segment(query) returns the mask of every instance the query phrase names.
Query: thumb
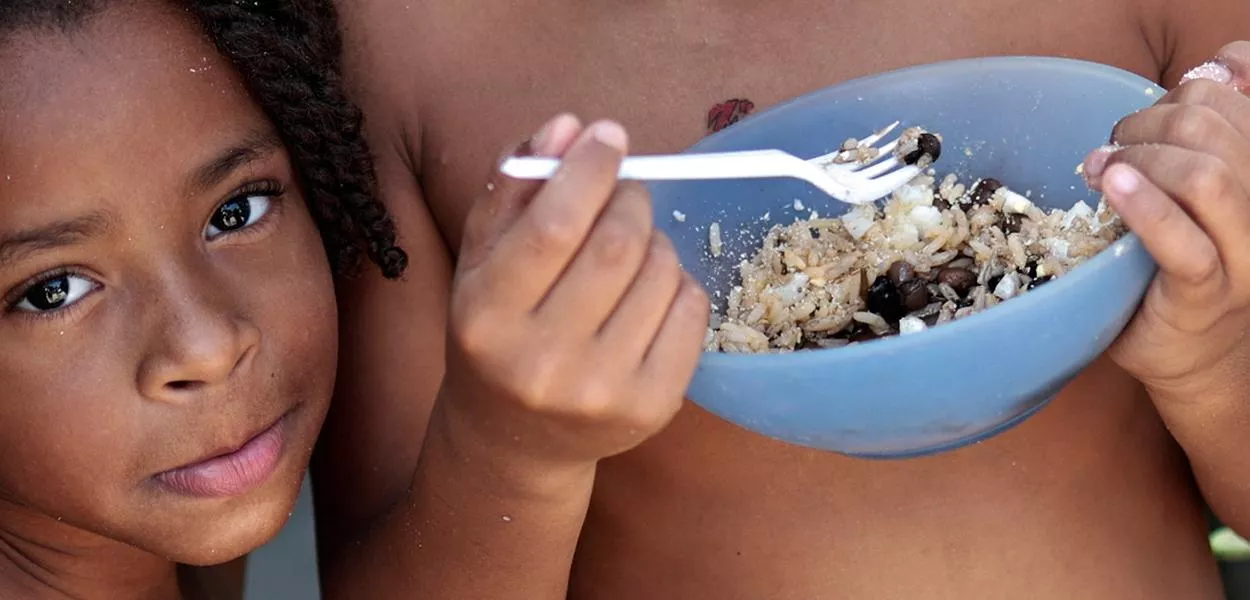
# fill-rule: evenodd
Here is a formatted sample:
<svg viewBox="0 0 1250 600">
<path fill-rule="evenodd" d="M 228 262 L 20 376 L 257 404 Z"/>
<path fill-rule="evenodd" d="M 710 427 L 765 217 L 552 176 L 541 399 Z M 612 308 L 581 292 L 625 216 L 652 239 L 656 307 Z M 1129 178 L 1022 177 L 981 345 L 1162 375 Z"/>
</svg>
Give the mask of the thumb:
<svg viewBox="0 0 1250 600">
<path fill-rule="evenodd" d="M 549 121 L 532 137 L 498 159 L 482 194 L 475 202 L 466 219 L 458 262 L 459 270 L 469 269 L 484 261 L 498 239 L 518 217 L 544 182 L 514 179 L 501 174 L 499 167 L 507 158 L 514 156 L 562 156 L 583 128 L 577 117 L 563 113 Z"/>
</svg>

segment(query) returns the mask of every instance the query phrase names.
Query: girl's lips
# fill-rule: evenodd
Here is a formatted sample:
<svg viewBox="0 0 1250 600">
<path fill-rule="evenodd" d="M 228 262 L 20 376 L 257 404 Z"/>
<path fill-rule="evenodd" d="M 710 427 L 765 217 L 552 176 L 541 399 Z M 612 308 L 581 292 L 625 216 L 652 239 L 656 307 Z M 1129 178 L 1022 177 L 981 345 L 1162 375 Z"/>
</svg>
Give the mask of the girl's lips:
<svg viewBox="0 0 1250 600">
<path fill-rule="evenodd" d="M 167 489 L 187 496 L 204 497 L 224 497 L 240 495 L 252 490 L 268 480 L 274 472 L 283 453 L 285 442 L 284 430 L 290 418 L 289 413 L 235 450 L 158 474 L 153 478 Z"/>
</svg>

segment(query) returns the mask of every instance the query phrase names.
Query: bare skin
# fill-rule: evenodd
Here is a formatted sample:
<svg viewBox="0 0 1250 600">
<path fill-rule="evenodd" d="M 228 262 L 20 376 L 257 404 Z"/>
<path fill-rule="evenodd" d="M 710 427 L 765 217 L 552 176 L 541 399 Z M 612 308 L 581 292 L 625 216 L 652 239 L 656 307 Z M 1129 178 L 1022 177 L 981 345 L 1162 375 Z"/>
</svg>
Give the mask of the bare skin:
<svg viewBox="0 0 1250 600">
<path fill-rule="evenodd" d="M 199 573 L 178 564 L 213 565 L 241 557 L 273 537 L 289 517 L 333 388 L 337 335 L 331 274 L 317 229 L 305 206 L 290 159 L 275 130 L 228 63 L 179 10 L 164 3 L 144 1 L 109 6 L 71 33 L 45 29 L 18 29 L 0 41 L 0 189 L 0 457 L 0 598 L 161 600 L 238 597 L 242 562 Z M 263 437 L 268 458 L 247 458 L 257 474 L 238 484 L 212 474 L 194 481 L 186 466 L 231 453 L 239 455 Z M 215 473 L 240 470 L 241 460 L 215 467 Z"/>
<path fill-rule="evenodd" d="M 344 2 L 349 68 L 366 112 L 386 196 L 415 262 L 402 284 L 367 278 L 341 294 L 346 322 L 339 394 L 323 439 L 324 457 L 315 475 L 336 485 L 317 488 L 329 590 L 453 590 L 465 597 L 558 597 L 566 590 L 576 598 L 1131 598 L 1220 598 L 1219 581 L 1206 543 L 1203 501 L 1193 474 L 1225 518 L 1250 518 L 1229 487 L 1213 485 L 1216 455 L 1187 445 L 1193 469 L 1144 387 L 1109 360 L 1099 360 L 1032 420 L 992 440 L 946 454 L 904 462 L 866 462 L 776 443 L 736 428 L 687 403 L 666 430 L 637 449 L 599 463 L 584 529 L 576 530 L 583 507 L 577 493 L 474 497 L 458 482 L 443 487 L 444 498 L 461 494 L 453 512 L 419 500 L 422 486 L 471 468 L 471 460 L 446 460 L 446 425 L 431 418 L 442 376 L 449 283 L 466 216 L 499 149 L 527 136 L 550 114 L 569 110 L 586 119 L 610 117 L 627 125 L 635 153 L 678 151 L 708 133 L 709 111 L 728 100 L 745 99 L 756 109 L 857 76 L 941 59 L 1008 54 L 1055 55 L 1099 61 L 1135 72 L 1170 87 L 1229 41 L 1250 38 L 1250 4 L 1232 0 L 1190 4 L 1157 0 L 1115 0 L 1097 3 L 975 2 L 789 2 L 496 3 Z M 501 507 L 529 510 L 537 523 L 486 521 Z M 1193 441 L 1198 420 L 1176 414 L 1167 423 Z M 579 540 L 569 580 L 566 560 L 556 539 Z M 509 549 L 554 548 L 552 555 L 513 556 Z M 470 552 L 441 551 L 452 547 L 468 536 L 477 546 Z M 475 568 L 474 582 L 448 582 L 451 577 Z M 385 548 L 366 561 L 358 548 Z M 541 480 L 576 481 L 563 471 Z"/>
</svg>

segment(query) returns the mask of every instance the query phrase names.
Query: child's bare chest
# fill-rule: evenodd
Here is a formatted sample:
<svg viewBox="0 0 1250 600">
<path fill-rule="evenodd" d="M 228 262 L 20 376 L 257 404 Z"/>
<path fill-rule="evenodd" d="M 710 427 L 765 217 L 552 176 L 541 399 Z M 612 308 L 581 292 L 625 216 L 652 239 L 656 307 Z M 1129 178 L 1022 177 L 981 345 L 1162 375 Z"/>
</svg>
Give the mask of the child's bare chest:
<svg viewBox="0 0 1250 600">
<path fill-rule="evenodd" d="M 584 597 L 783 597 L 938 597 L 981 584 L 1015 598 L 1034 588 L 1033 597 L 1071 597 L 1065 592 L 1154 593 L 1213 588 L 1210 565 L 1204 562 L 1199 514 L 1183 465 L 1140 391 L 1103 365 L 1084 385 L 1067 391 L 1057 406 L 1003 439 L 953 456 L 909 463 L 862 463 L 774 444 L 738 430 L 692 407 L 646 448 L 605 464 L 580 551 L 574 588 Z M 435 52 L 421 62 L 421 177 L 427 202 L 452 248 L 487 168 L 506 145 L 519 142 L 555 112 L 572 111 L 584 119 L 613 118 L 627 124 L 637 153 L 680 150 L 710 132 L 783 100 L 851 78 L 914 64 L 965 57 L 1017 54 L 1066 56 L 1112 64 L 1156 79 L 1158 64 L 1124 2 L 1024 2 L 1019 0 L 933 3 L 895 0 L 872 2 L 786 0 L 775 2 L 704 2 L 517 2 L 454 31 L 427 25 L 421 47 Z M 1138 552 L 1122 552 L 1116 541 L 1122 529 L 1131 529 Z M 423 19 L 461 22 L 448 3 Z M 891 572 L 905 563 L 918 566 L 906 575 Z M 1126 585 L 1097 589 L 1109 576 Z M 1160 552 L 1176 569 L 1158 570 Z"/>
<path fill-rule="evenodd" d="M 666 431 L 637 450 L 602 463 L 596 482 L 596 495 L 579 546 L 571 597 L 600 599 L 657 598 L 1065 598 L 1220 599 L 1219 581 L 1206 543 L 1204 518 L 1187 464 L 1137 384 L 1105 361 L 1095 365 L 1030 421 L 991 440 L 942 455 L 906 461 L 862 461 L 773 442 L 740 429 L 690 405 Z"/>
<path fill-rule="evenodd" d="M 636 152 L 675 151 L 689 145 L 706 134 L 778 102 L 847 79 L 909 65 L 963 57 L 1012 54 L 1057 55 L 1107 62 L 1155 78 L 1158 68 L 1136 22 L 1128 22 L 1122 1 L 1089 3 L 1001 1 L 931 3 L 897 0 L 872 2 L 787 0 L 779 2 L 712 2 L 658 3 L 513 3 L 507 10 L 456 28 L 421 27 L 420 35 L 439 36 L 423 40 L 413 58 L 421 63 L 421 170 L 426 198 L 445 233 L 454 242 L 484 170 L 505 145 L 522 140 L 555 111 L 572 111 L 584 119 L 609 118 L 620 120 L 630 129 Z M 457 8 L 431 8 L 423 18 L 433 21 L 460 20 Z"/>
</svg>

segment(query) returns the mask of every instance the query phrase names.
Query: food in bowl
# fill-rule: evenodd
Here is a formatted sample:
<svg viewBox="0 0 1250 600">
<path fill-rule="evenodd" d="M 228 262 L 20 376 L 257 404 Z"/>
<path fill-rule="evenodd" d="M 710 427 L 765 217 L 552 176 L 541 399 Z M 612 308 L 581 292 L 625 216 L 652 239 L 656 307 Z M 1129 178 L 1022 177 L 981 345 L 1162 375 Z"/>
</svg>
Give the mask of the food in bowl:
<svg viewBox="0 0 1250 600">
<path fill-rule="evenodd" d="M 724 304 L 715 311 L 705 341 L 706 350 L 736 353 L 762 353 L 838 347 L 897 334 L 912 334 L 986 310 L 1054 280 L 1100 252 L 1126 233 L 1121 221 L 1103 201 L 1095 208 L 1080 200 L 1067 210 L 1043 210 L 1022 195 L 988 176 L 965 184 L 952 173 L 938 179 L 931 169 L 897 191 L 880 206 L 873 204 L 855 207 L 839 217 L 813 216 L 771 228 L 756 252 L 740 264 L 738 284 L 718 294 Z M 897 152 L 908 161 L 937 158 L 936 135 L 909 130 Z M 873 160 L 854 140 L 848 140 L 835 163 Z M 718 252 L 715 234 L 709 240 L 710 252 Z M 708 228 L 719 235 L 718 226 Z"/>
</svg>

